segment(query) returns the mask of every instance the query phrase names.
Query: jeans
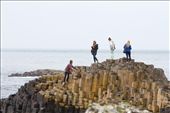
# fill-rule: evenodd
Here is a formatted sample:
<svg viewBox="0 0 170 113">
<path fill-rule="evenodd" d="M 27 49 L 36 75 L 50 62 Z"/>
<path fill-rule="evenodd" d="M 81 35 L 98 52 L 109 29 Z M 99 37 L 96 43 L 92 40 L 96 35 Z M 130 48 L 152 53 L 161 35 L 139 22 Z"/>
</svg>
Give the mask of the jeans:
<svg viewBox="0 0 170 113">
<path fill-rule="evenodd" d="M 126 58 L 127 60 L 131 60 L 131 52 L 126 52 Z"/>
<path fill-rule="evenodd" d="M 98 63 L 98 59 L 97 59 L 95 54 L 93 54 L 93 59 L 95 64 L 96 60 Z"/>
<path fill-rule="evenodd" d="M 66 82 L 67 81 L 68 83 L 69 78 L 69 74 L 70 73 L 66 72 L 64 74 L 64 81 L 62 82 Z"/>
</svg>

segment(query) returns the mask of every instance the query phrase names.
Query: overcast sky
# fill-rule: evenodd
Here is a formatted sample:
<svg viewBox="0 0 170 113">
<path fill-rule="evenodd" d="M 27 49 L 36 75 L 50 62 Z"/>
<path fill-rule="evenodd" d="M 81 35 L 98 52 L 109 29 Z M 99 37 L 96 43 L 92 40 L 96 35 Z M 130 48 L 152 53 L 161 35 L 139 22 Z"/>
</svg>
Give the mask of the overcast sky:
<svg viewBox="0 0 170 113">
<path fill-rule="evenodd" d="M 99 49 L 109 49 L 107 37 L 111 36 L 115 43 L 117 49 L 121 49 L 126 41 L 130 39 L 132 46 L 133 50 L 169 50 L 169 14 L 168 10 L 169 6 L 168 2 L 143 2 L 145 1 L 137 2 L 127 2 L 123 1 L 119 2 L 115 1 L 108 2 L 100 1 L 96 2 L 84 1 L 63 1 L 65 2 L 57 1 L 49 1 L 51 2 L 43 1 L 21 1 L 10 2 L 1 1 L 1 43 L 2 48 L 9 49 L 50 49 L 55 50 L 64 49 L 90 49 L 93 40 L 96 40 L 99 45 Z"/>
</svg>

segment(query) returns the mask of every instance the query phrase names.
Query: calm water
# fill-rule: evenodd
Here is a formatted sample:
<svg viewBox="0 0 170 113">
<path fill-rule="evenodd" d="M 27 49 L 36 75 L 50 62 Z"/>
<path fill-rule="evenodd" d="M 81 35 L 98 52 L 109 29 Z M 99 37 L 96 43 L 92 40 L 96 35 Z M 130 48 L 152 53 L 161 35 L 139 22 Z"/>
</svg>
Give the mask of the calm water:
<svg viewBox="0 0 170 113">
<path fill-rule="evenodd" d="M 70 59 L 73 59 L 73 64 L 76 65 L 85 65 L 90 66 L 93 61 L 91 53 L 88 51 L 1 51 L 1 98 L 3 98 L 7 97 L 11 94 L 17 92 L 18 88 L 22 85 L 30 80 L 37 78 L 35 77 L 18 77 L 20 78 L 14 77 L 11 78 L 7 76 L 12 73 L 17 73 L 17 72 L 21 73 L 26 71 L 30 71 L 40 69 L 52 69 L 63 70 Z M 134 61 L 144 62 L 147 64 L 154 64 L 155 67 L 162 68 L 164 69 L 165 73 L 169 80 L 170 80 L 169 70 L 170 70 L 169 64 L 170 64 L 169 58 L 170 54 L 169 52 L 165 52 L 147 51 L 149 52 L 143 51 L 135 51 L 137 52 L 133 52 L 132 57 L 136 60 Z M 110 54 L 109 51 L 99 51 L 97 57 L 98 58 L 100 62 L 105 60 L 106 59 L 110 58 Z M 115 51 L 115 57 L 116 59 L 121 57 L 125 57 L 123 53 L 119 51 Z"/>
</svg>

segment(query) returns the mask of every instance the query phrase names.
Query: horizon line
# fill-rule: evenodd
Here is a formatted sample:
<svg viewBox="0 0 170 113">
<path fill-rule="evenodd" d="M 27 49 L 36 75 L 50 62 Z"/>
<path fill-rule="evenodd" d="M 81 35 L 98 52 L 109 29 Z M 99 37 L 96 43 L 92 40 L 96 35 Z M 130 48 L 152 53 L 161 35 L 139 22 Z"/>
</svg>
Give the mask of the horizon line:
<svg viewBox="0 0 170 113">
<path fill-rule="evenodd" d="M 15 48 L 17 49 L 5 48 L 1 48 L 1 51 L 90 51 L 90 49 L 19 49 Z M 160 50 L 146 49 L 148 50 L 142 49 L 134 49 L 131 51 L 153 51 L 166 52 L 170 52 L 170 49 L 166 50 Z M 100 49 L 97 51 L 110 51 L 110 49 Z M 123 49 L 117 49 L 114 51 L 123 51 Z"/>
</svg>

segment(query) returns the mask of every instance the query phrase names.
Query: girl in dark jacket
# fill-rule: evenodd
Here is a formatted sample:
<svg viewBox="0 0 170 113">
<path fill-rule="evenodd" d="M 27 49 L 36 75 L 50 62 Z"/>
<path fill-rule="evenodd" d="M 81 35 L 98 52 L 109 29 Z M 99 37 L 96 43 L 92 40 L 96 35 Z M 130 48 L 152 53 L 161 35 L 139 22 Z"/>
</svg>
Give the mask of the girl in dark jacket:
<svg viewBox="0 0 170 113">
<path fill-rule="evenodd" d="M 93 45 L 91 47 L 91 52 L 93 56 L 94 64 L 97 60 L 98 63 L 98 59 L 96 58 L 98 47 L 98 43 L 97 45 L 96 41 L 93 41 Z"/>
</svg>

